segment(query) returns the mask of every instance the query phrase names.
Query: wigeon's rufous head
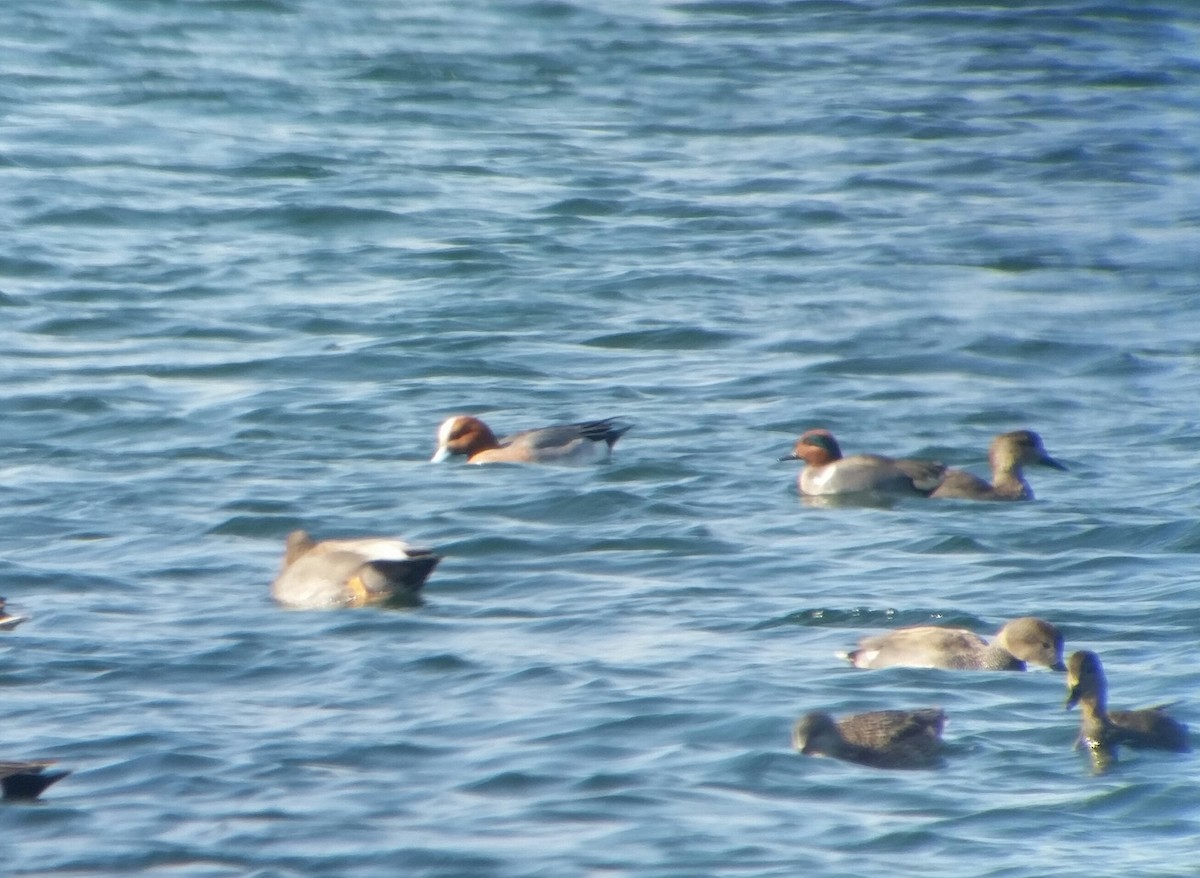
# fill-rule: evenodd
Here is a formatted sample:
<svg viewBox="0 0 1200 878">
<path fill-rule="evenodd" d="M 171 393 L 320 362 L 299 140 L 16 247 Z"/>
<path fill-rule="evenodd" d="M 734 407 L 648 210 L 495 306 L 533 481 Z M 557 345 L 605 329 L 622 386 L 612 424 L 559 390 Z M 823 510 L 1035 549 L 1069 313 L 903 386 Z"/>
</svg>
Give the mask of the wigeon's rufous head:
<svg viewBox="0 0 1200 878">
<path fill-rule="evenodd" d="M 437 436 L 438 447 L 431 461 L 440 462 L 453 455 L 464 455 L 469 458 L 481 452 L 499 447 L 500 443 L 492 430 L 481 420 L 473 416 L 459 415 L 446 419 L 440 426 Z"/>
<path fill-rule="evenodd" d="M 842 459 L 843 455 L 839 446 L 832 433 L 824 429 L 813 429 L 805 432 L 798 439 L 791 453 L 780 458 L 780 460 L 802 460 L 812 466 L 821 466 Z"/>
</svg>

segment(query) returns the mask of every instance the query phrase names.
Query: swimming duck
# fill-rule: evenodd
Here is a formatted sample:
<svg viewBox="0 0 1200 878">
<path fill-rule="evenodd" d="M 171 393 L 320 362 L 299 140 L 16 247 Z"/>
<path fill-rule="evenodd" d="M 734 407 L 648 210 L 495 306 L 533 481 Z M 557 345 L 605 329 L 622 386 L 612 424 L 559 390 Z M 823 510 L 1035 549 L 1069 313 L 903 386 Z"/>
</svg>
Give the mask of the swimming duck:
<svg viewBox="0 0 1200 878">
<path fill-rule="evenodd" d="M 7 599 L 0 596 L 0 631 L 7 631 L 12 630 L 21 623 L 28 620 L 29 616 L 10 614 L 6 607 Z"/>
<path fill-rule="evenodd" d="M 595 462 L 607 458 L 616 442 L 633 425 L 618 423 L 615 418 L 530 429 L 499 439 L 484 421 L 472 416 L 460 415 L 448 418 L 440 426 L 437 436 L 438 447 L 430 461 L 439 463 L 452 455 L 465 455 L 470 464 L 511 463 L 579 464 Z"/>
<path fill-rule="evenodd" d="M 1134 710 L 1107 710 L 1107 682 L 1099 657 L 1092 651 L 1073 652 L 1067 663 L 1067 679 L 1068 695 L 1065 705 L 1066 710 L 1079 704 L 1081 713 L 1081 727 L 1074 747 L 1086 746 L 1091 753 L 1095 767 L 1101 771 L 1117 759 L 1117 746 L 1123 744 L 1140 749 L 1157 749 L 1185 753 L 1191 749 L 1186 725 L 1175 720 L 1166 713 L 1166 705 Z"/>
<path fill-rule="evenodd" d="M 809 712 L 797 722 L 793 731 L 793 745 L 801 754 L 831 757 L 878 768 L 926 768 L 938 765 L 941 754 L 941 735 L 946 719 L 945 713 L 936 707 L 911 711 L 887 710 L 853 715 L 837 720 L 825 712 Z"/>
<path fill-rule="evenodd" d="M 964 470 L 954 469 L 947 470 L 941 482 L 929 496 L 936 498 L 950 498 L 991 501 L 1032 500 L 1034 495 L 1023 474 L 1023 465 L 1041 465 L 1064 471 L 1068 468 L 1048 455 L 1039 434 L 1028 430 L 1019 430 L 997 435 L 991 443 L 988 456 L 992 471 L 992 483 L 988 482 Z"/>
<path fill-rule="evenodd" d="M 56 764 L 56 760 L 27 760 L 25 761 L 0 761 L 0 788 L 5 799 L 31 800 L 37 798 L 46 788 L 70 774 L 71 771 L 43 772 L 48 766 Z"/>
<path fill-rule="evenodd" d="M 426 579 L 442 558 L 428 549 L 415 547 L 395 538 L 374 537 L 316 542 L 302 529 L 289 534 L 280 572 L 272 585 L 272 596 L 280 603 L 293 608 L 309 609 L 349 607 L 415 599 Z"/>
<path fill-rule="evenodd" d="M 935 460 L 897 459 L 871 454 L 860 454 L 844 457 L 836 440 L 828 430 L 814 429 L 801 434 L 791 454 L 783 456 L 779 460 L 803 460 L 806 465 L 798 476 L 799 492 L 808 495 L 828 495 L 867 492 L 905 493 L 926 495 L 937 487 L 946 467 Z"/>
<path fill-rule="evenodd" d="M 991 643 L 970 630 L 932 626 L 912 626 L 861 639 L 856 650 L 843 655 L 853 666 L 861 668 L 914 667 L 971 670 L 1025 670 L 1027 662 L 1038 664 L 1063 672 L 1063 637 L 1054 625 L 1036 617 L 1021 617 L 1007 622 L 997 633 Z"/>
</svg>

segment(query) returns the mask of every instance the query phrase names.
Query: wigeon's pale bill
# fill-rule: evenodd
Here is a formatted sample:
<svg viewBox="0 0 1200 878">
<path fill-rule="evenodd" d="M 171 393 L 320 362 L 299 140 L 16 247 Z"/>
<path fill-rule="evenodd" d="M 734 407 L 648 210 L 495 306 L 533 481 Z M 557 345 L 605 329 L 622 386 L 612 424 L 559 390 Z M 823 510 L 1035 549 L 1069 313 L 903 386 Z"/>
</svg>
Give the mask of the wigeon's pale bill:
<svg viewBox="0 0 1200 878">
<path fill-rule="evenodd" d="M 1122 744 L 1135 748 L 1186 752 L 1191 750 L 1187 726 L 1166 714 L 1167 705 L 1134 710 L 1107 710 L 1107 681 L 1099 657 L 1092 651 L 1076 651 L 1067 662 L 1067 679 L 1068 697 L 1065 704 L 1066 709 L 1079 705 L 1081 713 L 1081 724 L 1075 747 L 1085 746 L 1089 751 L 1096 771 L 1103 771 L 1117 759 L 1117 747 Z"/>
<path fill-rule="evenodd" d="M 617 440 L 633 426 L 611 418 L 601 420 L 550 426 L 522 431 L 499 439 L 483 421 L 473 416 L 460 415 L 451 417 L 441 424 L 437 437 L 438 447 L 431 460 L 438 463 L 453 455 L 464 455 L 470 464 L 505 463 L 584 464 L 607 459 Z"/>
<path fill-rule="evenodd" d="M 6 598 L 0 597 L 0 631 L 7 631 L 12 630 L 23 622 L 28 620 L 28 616 L 9 613 L 6 606 L 7 602 Z"/>
<path fill-rule="evenodd" d="M 946 714 L 939 708 L 924 708 L 915 710 L 884 710 L 849 716 L 836 720 L 827 713 L 817 711 L 806 714 L 795 725 L 793 731 L 793 745 L 801 754 L 830 757 L 878 768 L 912 769 L 936 767 L 941 761 L 942 742 L 941 736 L 946 720 Z"/>
<path fill-rule="evenodd" d="M 296 609 L 322 609 L 388 603 L 413 603 L 428 577 L 442 558 L 428 549 L 412 546 L 402 540 L 384 537 L 315 541 L 302 529 L 289 534 L 280 572 L 272 584 L 272 596 L 281 604 Z"/>
<path fill-rule="evenodd" d="M 984 638 L 966 629 L 931 626 L 912 626 L 860 639 L 857 649 L 843 656 L 855 667 L 875 669 L 893 667 L 939 668 L 953 670 L 1025 670 L 1027 663 L 1039 664 L 1058 671 L 1063 671 L 1063 636 L 1053 624 L 1034 617 L 1022 617 L 1010 621 L 1003 626 L 990 644 Z"/>
<path fill-rule="evenodd" d="M 951 469 L 946 472 L 940 484 L 930 496 L 934 498 L 948 498 L 990 501 L 1034 500 L 1034 494 L 1024 476 L 1023 467 L 1027 465 L 1040 465 L 1064 471 L 1068 468 L 1054 459 L 1046 452 L 1041 437 L 1033 431 L 1019 430 L 997 435 L 991 443 L 988 456 L 992 472 L 991 483 L 963 470 Z"/>
<path fill-rule="evenodd" d="M 5 799 L 24 800 L 36 799 L 46 788 L 69 775 L 71 771 L 45 772 L 46 767 L 56 764 L 56 760 L 25 760 L 23 761 L 0 761 L 0 788 Z"/>
<path fill-rule="evenodd" d="M 844 457 L 836 440 L 828 430 L 814 429 L 801 434 L 791 453 L 780 460 L 802 460 L 806 464 L 798 476 L 799 492 L 808 495 L 828 495 L 873 492 L 928 495 L 940 482 L 946 467 L 938 461 L 912 459 L 898 459 L 872 454 L 860 454 Z"/>
</svg>

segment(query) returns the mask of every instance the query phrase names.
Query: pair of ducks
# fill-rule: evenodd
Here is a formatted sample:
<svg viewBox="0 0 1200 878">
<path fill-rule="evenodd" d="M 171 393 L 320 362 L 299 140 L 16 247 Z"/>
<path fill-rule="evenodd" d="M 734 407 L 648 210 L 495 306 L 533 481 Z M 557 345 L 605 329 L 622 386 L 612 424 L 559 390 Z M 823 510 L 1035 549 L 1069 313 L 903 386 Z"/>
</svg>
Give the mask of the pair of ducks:
<svg viewBox="0 0 1200 878">
<path fill-rule="evenodd" d="M 968 630 L 935 626 L 912 626 L 860 639 L 856 650 L 838 654 L 856 668 L 920 667 L 953 670 L 1025 670 L 1028 663 L 1037 663 L 1060 671 L 1066 669 L 1062 661 L 1064 644 L 1062 635 L 1053 624 L 1035 617 L 1020 617 L 1003 625 L 991 642 Z M 865 765 L 884 768 L 919 768 L 936 766 L 941 760 L 941 736 L 947 716 L 939 707 L 914 710 L 884 710 L 855 715 L 836 720 L 826 712 L 811 712 L 800 719 L 792 730 L 794 747 L 805 755 L 828 756 Z"/>
<path fill-rule="evenodd" d="M 868 766 L 883 768 L 931 768 L 942 762 L 942 734 L 947 716 L 939 707 L 914 710 L 884 710 L 849 716 L 838 720 L 824 712 L 808 712 L 793 728 L 793 746 L 803 754 L 836 758 Z M 1169 716 L 1164 705 L 1136 710 L 1107 710 L 1107 681 L 1098 655 L 1087 650 L 1074 652 L 1066 664 L 1068 696 L 1065 707 L 1081 706 L 1081 727 L 1074 748 L 1087 747 L 1096 773 L 1103 773 L 1117 760 L 1117 746 L 1183 752 L 1190 751 L 1187 727 Z"/>
<path fill-rule="evenodd" d="M 993 439 L 988 454 L 992 475 L 991 483 L 963 470 L 949 469 L 936 460 L 900 459 L 871 454 L 843 455 L 837 441 L 828 430 L 816 429 L 802 433 L 791 452 L 780 460 L 802 460 L 806 465 L 798 477 L 800 493 L 814 496 L 863 493 L 892 493 L 918 495 L 941 499 L 960 499 L 990 501 L 1032 500 L 1034 494 L 1024 476 L 1023 466 L 1040 465 L 1062 470 L 1068 469 L 1048 454 L 1039 435 L 1027 429 L 1000 434 Z"/>
</svg>

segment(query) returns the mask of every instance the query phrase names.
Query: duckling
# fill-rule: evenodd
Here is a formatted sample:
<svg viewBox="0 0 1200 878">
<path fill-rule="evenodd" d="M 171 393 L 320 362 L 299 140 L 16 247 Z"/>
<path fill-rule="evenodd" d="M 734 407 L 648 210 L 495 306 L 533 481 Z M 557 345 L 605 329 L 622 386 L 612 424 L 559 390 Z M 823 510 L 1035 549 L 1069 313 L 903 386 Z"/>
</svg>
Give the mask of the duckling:
<svg viewBox="0 0 1200 878">
<path fill-rule="evenodd" d="M 914 769 L 934 767 L 941 762 L 941 736 L 946 720 L 945 713 L 936 707 L 914 710 L 886 710 L 853 715 L 837 720 L 827 713 L 818 711 L 808 713 L 796 723 L 793 732 L 793 745 L 801 754 L 830 757 L 878 768 Z"/>
<path fill-rule="evenodd" d="M 1081 713 L 1081 727 L 1074 747 L 1086 746 L 1091 753 L 1095 767 L 1101 771 L 1117 760 L 1117 747 L 1122 744 L 1141 749 L 1157 749 L 1175 752 L 1187 752 L 1191 749 L 1186 725 L 1175 720 L 1166 713 L 1167 704 L 1144 709 L 1107 711 L 1107 679 L 1099 658 L 1094 652 L 1084 650 L 1073 653 L 1067 663 L 1067 679 L 1068 695 L 1065 705 L 1066 710 L 1079 704 Z"/>
</svg>

